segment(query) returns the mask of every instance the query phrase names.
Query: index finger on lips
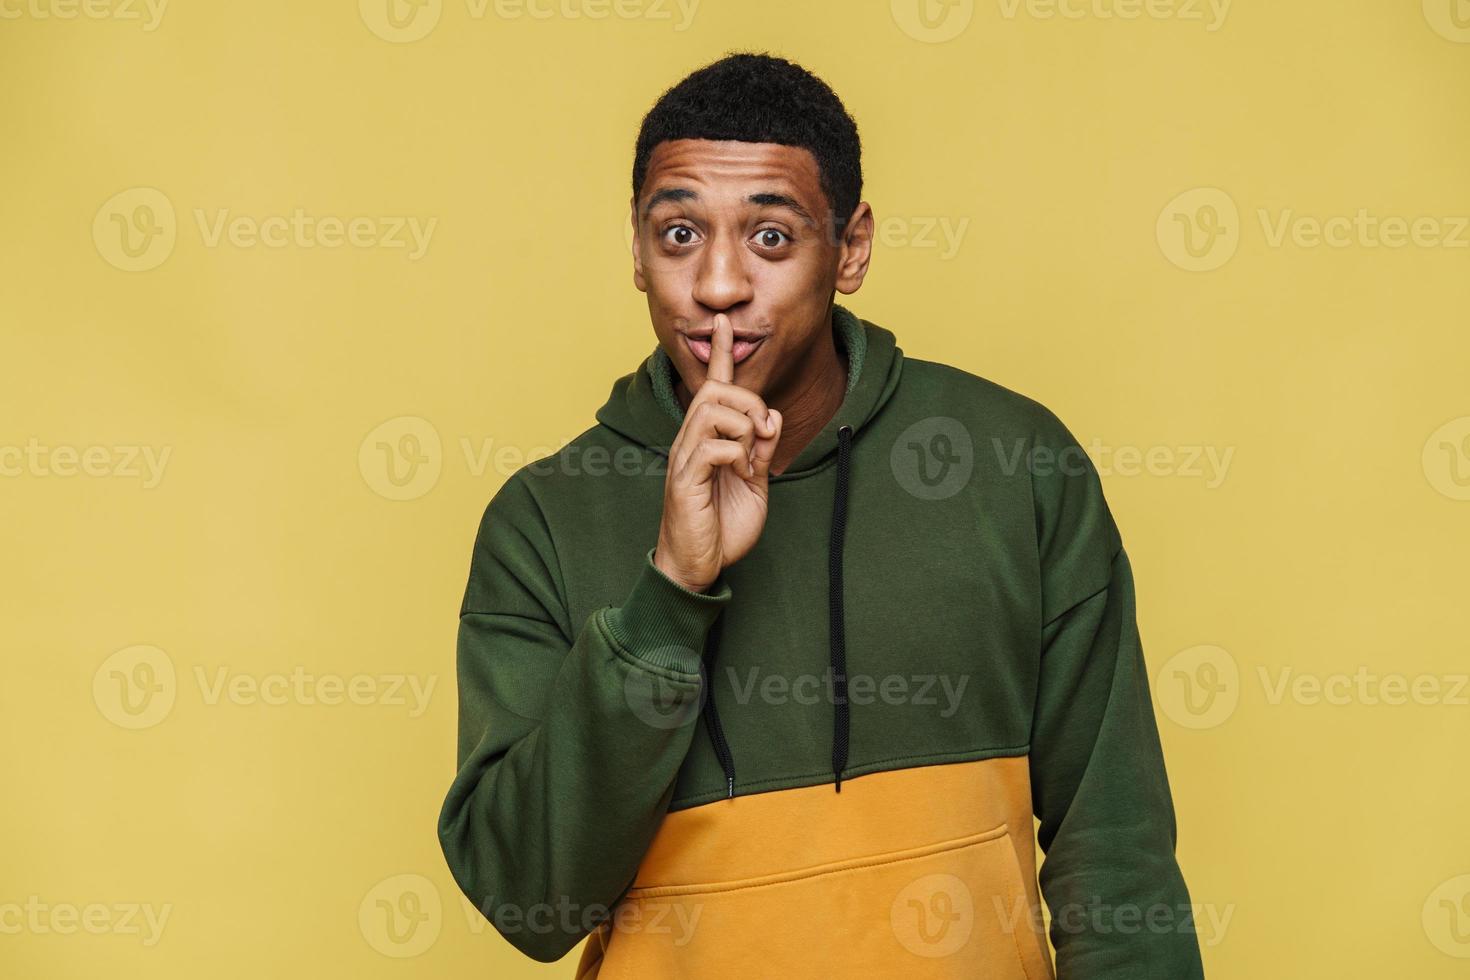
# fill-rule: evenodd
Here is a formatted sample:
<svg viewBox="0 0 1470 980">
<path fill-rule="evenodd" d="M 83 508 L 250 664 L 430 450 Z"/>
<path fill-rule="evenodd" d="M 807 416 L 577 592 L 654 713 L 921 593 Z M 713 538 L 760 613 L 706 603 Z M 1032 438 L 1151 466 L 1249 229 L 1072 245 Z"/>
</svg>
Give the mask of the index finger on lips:
<svg viewBox="0 0 1470 980">
<path fill-rule="evenodd" d="M 734 375 L 733 346 L 733 327 L 726 315 L 721 313 L 715 315 L 711 344 L 710 360 L 707 367 L 706 379 L 726 383 L 732 383 Z"/>
</svg>

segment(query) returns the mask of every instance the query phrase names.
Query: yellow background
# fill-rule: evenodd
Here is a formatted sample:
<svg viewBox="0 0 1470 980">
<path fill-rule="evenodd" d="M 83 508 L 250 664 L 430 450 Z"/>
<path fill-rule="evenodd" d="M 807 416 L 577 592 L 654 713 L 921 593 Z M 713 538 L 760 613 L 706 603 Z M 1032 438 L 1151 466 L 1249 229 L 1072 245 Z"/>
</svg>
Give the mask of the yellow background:
<svg viewBox="0 0 1470 980">
<path fill-rule="evenodd" d="M 919 21 L 914 3 L 703 0 L 688 19 L 671 0 L 500 7 L 449 0 L 387 14 L 384 2 L 169 3 L 155 22 L 140 0 L 1 1 L 0 424 L 5 681 L 0 687 L 0 972 L 17 977 L 569 977 L 574 957 L 547 968 L 522 959 L 459 899 L 433 832 L 454 763 L 454 625 L 480 511 L 507 474 L 587 428 L 615 377 L 633 369 L 655 343 L 625 250 L 632 140 L 643 111 L 681 75 L 733 48 L 767 49 L 802 61 L 839 91 L 865 136 L 866 195 L 886 232 L 852 310 L 894 331 L 907 355 L 951 363 L 1041 400 L 1087 445 L 1154 455 L 1151 467 L 1103 466 L 1105 487 L 1129 549 L 1192 897 L 1229 927 L 1202 937 L 1210 977 L 1462 977 L 1470 963 L 1470 796 L 1464 619 L 1470 516 L 1469 180 L 1470 3 L 1333 0 L 1153 4 L 964 2 Z M 264 245 L 209 234 L 221 216 L 258 223 L 299 210 L 314 221 L 367 219 L 356 245 L 309 234 Z M 1310 223 L 1360 214 L 1377 221 L 1428 219 L 1413 242 L 1337 222 L 1335 244 L 1312 243 Z M 392 245 L 391 219 L 412 217 L 433 231 L 421 256 Z M 1385 705 L 1375 685 L 1391 673 L 1440 694 Z M 396 485 L 378 443 L 418 455 L 415 481 Z M 137 257 L 122 252 L 119 220 L 161 231 Z M 123 679 L 153 686 L 155 719 L 120 699 Z M 128 904 L 169 910 L 161 935 L 126 917 Z M 420 713 L 392 675 L 434 684 Z M 157 481 L 128 453 L 169 453 Z M 317 685 L 260 701 L 299 670 Z M 412 914 L 416 929 L 391 933 L 383 909 Z M 1343 697 L 1278 685 L 1305 675 Z M 319 703 L 356 682 L 362 703 Z"/>
</svg>

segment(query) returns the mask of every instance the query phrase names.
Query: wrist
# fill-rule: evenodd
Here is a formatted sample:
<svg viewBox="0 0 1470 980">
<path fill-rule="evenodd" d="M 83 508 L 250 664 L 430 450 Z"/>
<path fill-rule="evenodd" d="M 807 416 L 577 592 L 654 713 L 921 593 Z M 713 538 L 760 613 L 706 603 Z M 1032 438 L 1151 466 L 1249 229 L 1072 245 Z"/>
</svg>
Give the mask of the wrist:
<svg viewBox="0 0 1470 980">
<path fill-rule="evenodd" d="M 691 592 L 700 593 L 705 593 L 713 582 L 707 582 L 701 583 L 683 573 L 670 562 L 666 561 L 663 556 L 663 552 L 656 547 L 653 558 L 654 567 L 673 583 Z"/>
</svg>

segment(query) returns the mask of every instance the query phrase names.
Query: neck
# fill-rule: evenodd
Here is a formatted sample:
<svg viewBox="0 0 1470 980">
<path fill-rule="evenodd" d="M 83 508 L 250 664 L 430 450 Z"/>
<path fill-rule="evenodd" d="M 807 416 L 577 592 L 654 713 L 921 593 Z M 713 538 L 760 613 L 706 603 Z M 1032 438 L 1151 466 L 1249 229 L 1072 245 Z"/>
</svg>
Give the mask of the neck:
<svg viewBox="0 0 1470 980">
<path fill-rule="evenodd" d="M 781 437 L 772 462 L 771 473 L 779 475 L 827 424 L 837 412 L 845 398 L 849 367 L 847 354 L 836 346 L 830 313 L 827 330 L 823 331 L 808 360 L 808 367 L 800 371 L 793 384 L 770 392 L 764 399 L 767 405 L 781 413 L 783 420 Z M 693 398 L 680 378 L 674 385 L 676 396 L 686 411 Z"/>
</svg>

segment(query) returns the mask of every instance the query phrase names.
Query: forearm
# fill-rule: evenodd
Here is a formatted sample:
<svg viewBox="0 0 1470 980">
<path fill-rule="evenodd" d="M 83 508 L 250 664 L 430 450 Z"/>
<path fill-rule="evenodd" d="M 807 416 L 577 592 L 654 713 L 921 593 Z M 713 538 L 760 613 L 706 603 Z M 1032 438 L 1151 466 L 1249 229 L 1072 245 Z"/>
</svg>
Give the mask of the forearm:
<svg viewBox="0 0 1470 980">
<path fill-rule="evenodd" d="M 526 636 L 517 641 L 514 631 L 535 629 L 497 616 L 468 613 L 462 618 L 460 645 L 462 710 L 484 734 L 465 754 L 441 812 L 439 831 L 444 853 L 462 889 L 507 939 L 528 955 L 541 960 L 558 959 L 584 937 L 628 887 L 668 805 L 674 779 L 692 740 L 700 704 L 699 660 L 708 626 L 729 598 L 728 588 L 711 595 L 687 592 L 646 563 L 625 604 L 593 612 L 549 679 L 516 660 L 539 655 Z"/>
</svg>

